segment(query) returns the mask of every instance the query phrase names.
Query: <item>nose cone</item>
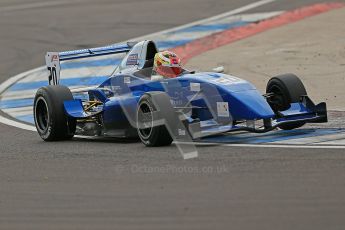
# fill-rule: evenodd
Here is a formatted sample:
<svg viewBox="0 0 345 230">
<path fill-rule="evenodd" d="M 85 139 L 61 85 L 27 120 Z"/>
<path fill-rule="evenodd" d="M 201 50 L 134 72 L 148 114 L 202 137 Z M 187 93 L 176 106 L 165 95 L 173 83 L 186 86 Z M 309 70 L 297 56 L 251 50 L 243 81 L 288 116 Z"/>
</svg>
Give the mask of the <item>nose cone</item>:
<svg viewBox="0 0 345 230">
<path fill-rule="evenodd" d="M 212 93 L 207 92 L 215 92 L 208 89 L 211 85 L 216 87 L 219 94 L 221 94 L 224 100 L 229 102 L 229 110 L 234 120 L 251 120 L 258 119 L 271 118 L 275 116 L 273 111 L 265 99 L 257 89 L 252 84 L 245 80 L 230 75 L 215 73 L 199 73 L 192 75 L 186 75 L 186 77 L 193 81 L 204 83 L 203 89 L 207 96 L 212 97 Z"/>
<path fill-rule="evenodd" d="M 260 119 L 271 118 L 275 115 L 273 111 L 267 102 L 257 89 L 250 90 L 240 91 L 232 93 L 232 97 L 229 102 L 231 108 L 230 109 L 235 119 L 245 119 L 249 120 Z"/>
<path fill-rule="evenodd" d="M 245 80 L 230 75 L 209 73 L 208 75 L 214 78 L 210 81 L 214 84 L 218 86 L 220 90 L 224 92 L 225 95 L 228 95 L 229 108 L 233 117 L 238 120 L 243 119 L 251 120 L 258 119 L 271 118 L 275 115 L 271 108 L 265 99 L 257 89 L 252 84 Z"/>
</svg>

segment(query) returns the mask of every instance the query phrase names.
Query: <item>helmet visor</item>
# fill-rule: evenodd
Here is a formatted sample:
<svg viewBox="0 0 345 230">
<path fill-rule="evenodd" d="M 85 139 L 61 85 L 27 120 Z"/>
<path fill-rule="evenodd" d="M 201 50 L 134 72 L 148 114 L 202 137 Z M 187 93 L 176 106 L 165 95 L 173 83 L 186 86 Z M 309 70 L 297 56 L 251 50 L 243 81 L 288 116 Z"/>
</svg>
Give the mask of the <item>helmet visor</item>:
<svg viewBox="0 0 345 230">
<path fill-rule="evenodd" d="M 183 71 L 181 67 L 172 67 L 162 66 L 158 66 L 156 70 L 158 74 L 159 74 L 165 77 L 172 78 L 176 77 L 182 73 L 182 71 Z"/>
</svg>

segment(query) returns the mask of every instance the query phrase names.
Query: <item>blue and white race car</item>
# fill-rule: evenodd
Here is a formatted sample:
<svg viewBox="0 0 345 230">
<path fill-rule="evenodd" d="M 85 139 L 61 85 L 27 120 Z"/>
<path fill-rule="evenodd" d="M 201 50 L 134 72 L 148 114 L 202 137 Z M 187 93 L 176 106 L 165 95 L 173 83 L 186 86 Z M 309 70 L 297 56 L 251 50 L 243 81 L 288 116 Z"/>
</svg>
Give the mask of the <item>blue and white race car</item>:
<svg viewBox="0 0 345 230">
<path fill-rule="evenodd" d="M 139 138 L 147 146 L 159 146 L 170 145 L 173 140 L 182 141 L 198 140 L 207 136 L 242 130 L 259 133 L 271 131 L 277 128 L 284 129 L 292 129 L 300 127 L 309 122 L 327 122 L 327 111 L 325 102 L 315 105 L 307 95 L 304 85 L 298 77 L 292 74 L 279 75 L 270 79 L 267 85 L 266 92 L 263 96 L 252 84 L 242 79 L 226 74 L 211 72 L 203 72 L 197 73 L 186 70 L 177 78 L 152 78 L 153 58 L 158 51 L 154 42 L 146 40 L 136 43 L 117 44 L 105 47 L 62 52 L 47 52 L 46 61 L 49 72 L 49 86 L 38 89 L 34 102 L 34 119 L 37 130 L 42 139 L 46 141 L 55 141 L 71 139 L 74 135 L 105 137 Z M 93 88 L 86 88 L 71 92 L 66 86 L 59 85 L 60 73 L 60 61 L 64 61 L 120 53 L 127 54 L 110 77 L 97 87 Z"/>
</svg>

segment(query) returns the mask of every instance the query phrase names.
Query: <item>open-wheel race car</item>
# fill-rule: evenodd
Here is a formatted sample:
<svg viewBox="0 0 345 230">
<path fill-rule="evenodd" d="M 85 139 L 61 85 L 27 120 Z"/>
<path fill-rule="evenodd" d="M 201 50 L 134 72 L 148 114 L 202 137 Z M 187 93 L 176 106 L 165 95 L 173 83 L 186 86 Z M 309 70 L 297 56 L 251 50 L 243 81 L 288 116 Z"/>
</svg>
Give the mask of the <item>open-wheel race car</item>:
<svg viewBox="0 0 345 230">
<path fill-rule="evenodd" d="M 55 141 L 71 139 L 75 134 L 87 136 L 104 137 L 139 138 L 147 146 L 159 146 L 170 145 L 173 140 L 197 140 L 203 137 L 241 130 L 260 133 L 270 131 L 278 128 L 286 130 L 298 128 L 309 122 L 327 122 L 327 111 L 325 102 L 315 105 L 307 95 L 304 85 L 298 77 L 292 74 L 284 74 L 271 78 L 267 84 L 266 93 L 262 95 L 251 83 L 236 77 L 216 72 L 195 72 L 184 69 L 176 78 L 161 78 L 153 77 L 153 60 L 158 51 L 154 42 L 146 40 L 136 43 L 117 44 L 105 47 L 62 52 L 47 52 L 46 61 L 49 72 L 49 86 L 38 89 L 34 102 L 34 119 L 37 130 L 42 139 L 46 141 Z M 125 53 L 124 57 L 111 76 L 96 88 L 83 88 L 71 91 L 67 86 L 59 85 L 60 73 L 60 61 L 87 58 L 103 55 Z M 83 94 L 82 98 L 73 96 Z"/>
</svg>

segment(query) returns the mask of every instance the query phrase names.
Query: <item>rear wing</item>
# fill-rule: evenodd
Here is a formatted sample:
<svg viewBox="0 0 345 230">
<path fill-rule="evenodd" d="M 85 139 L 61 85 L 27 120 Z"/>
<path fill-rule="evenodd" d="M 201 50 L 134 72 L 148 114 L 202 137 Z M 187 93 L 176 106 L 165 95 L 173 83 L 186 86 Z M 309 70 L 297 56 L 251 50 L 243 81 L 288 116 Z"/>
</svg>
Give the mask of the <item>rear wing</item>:
<svg viewBox="0 0 345 230">
<path fill-rule="evenodd" d="M 60 66 L 60 61 L 74 60 L 77 59 L 87 58 L 106 55 L 129 52 L 136 43 L 134 42 L 128 42 L 123 44 L 117 44 L 101 47 L 86 49 L 68 51 L 60 52 L 47 52 L 45 59 L 47 68 L 49 72 L 49 76 L 48 80 L 50 85 L 55 85 L 59 84 L 61 67 Z"/>
</svg>

